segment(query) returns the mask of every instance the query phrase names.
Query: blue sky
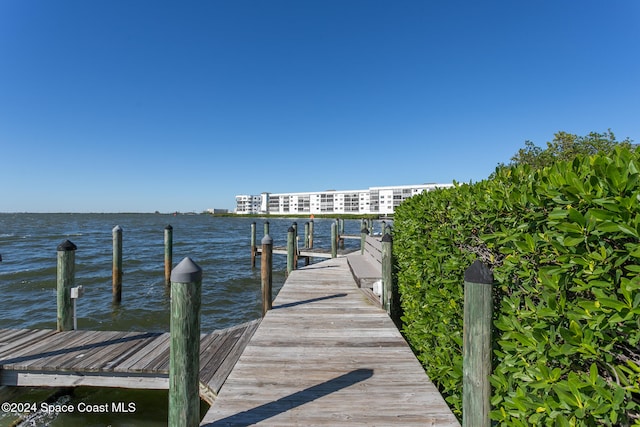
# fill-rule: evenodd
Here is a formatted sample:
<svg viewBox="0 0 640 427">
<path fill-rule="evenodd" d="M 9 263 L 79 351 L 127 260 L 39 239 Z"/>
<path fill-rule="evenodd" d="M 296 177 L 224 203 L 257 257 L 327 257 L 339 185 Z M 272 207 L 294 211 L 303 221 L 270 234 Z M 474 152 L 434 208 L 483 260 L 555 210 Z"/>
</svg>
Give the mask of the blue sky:
<svg viewBox="0 0 640 427">
<path fill-rule="evenodd" d="M 310 0 L 169 1 L 0 0 L 0 212 L 143 212 L 200 211 L 210 208 L 234 208 L 236 194 L 367 188 L 371 186 L 480 181 L 530 140 L 542 146 L 560 130 L 580 135 L 612 129 L 618 139 L 640 140 L 640 4 L 637 0 L 442 1 Z"/>
</svg>

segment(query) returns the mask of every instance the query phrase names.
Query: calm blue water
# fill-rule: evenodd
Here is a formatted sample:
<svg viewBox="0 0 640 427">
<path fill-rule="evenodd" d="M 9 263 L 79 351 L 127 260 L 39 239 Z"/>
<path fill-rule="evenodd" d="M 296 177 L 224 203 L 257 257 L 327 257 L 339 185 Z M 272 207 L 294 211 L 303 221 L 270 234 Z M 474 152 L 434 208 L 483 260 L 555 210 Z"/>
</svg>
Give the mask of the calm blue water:
<svg viewBox="0 0 640 427">
<path fill-rule="evenodd" d="M 77 302 L 78 329 L 92 330 L 169 331 L 170 295 L 164 283 L 164 227 L 169 224 L 173 227 L 173 265 L 188 256 L 203 268 L 201 328 L 203 332 L 224 328 L 258 318 L 261 312 L 259 259 L 255 270 L 250 266 L 250 231 L 252 222 L 256 221 L 258 243 L 263 235 L 263 223 L 268 220 L 275 246 L 285 246 L 288 230 L 294 220 L 271 218 L 213 217 L 208 215 L 114 214 L 0 214 L 0 296 L 0 328 L 56 328 L 56 273 L 57 245 L 68 239 L 78 246 L 75 255 L 76 285 L 84 285 L 85 293 Z M 83 389 L 60 399 L 80 399 L 107 402 L 125 399 L 137 401 L 136 421 L 130 416 L 93 416 L 79 420 L 61 415 L 25 425 L 65 425 L 160 426 L 166 424 L 165 412 L 158 411 L 158 399 L 166 407 L 166 391 L 157 393 L 125 391 L 125 397 L 112 395 L 123 390 Z M 123 280 L 122 303 L 116 306 L 112 305 L 112 228 L 118 224 L 123 228 Z M 315 219 L 314 247 L 330 248 L 330 229 L 333 219 Z M 275 296 L 285 281 L 286 256 L 274 255 L 273 289 Z M 359 234 L 360 220 L 346 220 L 345 227 L 346 234 Z M 7 415 L 0 412 L 0 426 L 11 425 Z M 303 236 L 305 219 L 297 219 L 299 235 Z M 346 240 L 347 247 L 359 247 L 359 240 Z"/>
</svg>

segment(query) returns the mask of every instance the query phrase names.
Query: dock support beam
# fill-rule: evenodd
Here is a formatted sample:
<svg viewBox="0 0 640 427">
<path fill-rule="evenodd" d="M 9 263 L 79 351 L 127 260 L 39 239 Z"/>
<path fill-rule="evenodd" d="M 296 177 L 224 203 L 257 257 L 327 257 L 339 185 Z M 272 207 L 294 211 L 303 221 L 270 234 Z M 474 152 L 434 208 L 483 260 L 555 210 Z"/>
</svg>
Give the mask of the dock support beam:
<svg viewBox="0 0 640 427">
<path fill-rule="evenodd" d="M 295 268 L 295 257 L 294 253 L 295 249 L 295 230 L 292 225 L 288 230 L 287 239 L 287 277 Z"/>
<path fill-rule="evenodd" d="M 251 266 L 253 269 L 256 265 L 256 254 L 257 250 L 256 241 L 256 222 L 251 223 Z"/>
<path fill-rule="evenodd" d="M 395 313 L 393 313 L 395 301 L 394 302 L 393 285 L 393 267 L 392 244 L 392 238 L 389 234 L 385 234 L 381 239 L 382 265 L 382 304 L 388 315 L 394 320 Z"/>
<path fill-rule="evenodd" d="M 201 293 L 202 269 L 187 256 L 178 264 L 171 274 L 171 309 L 170 332 L 169 403 L 169 414 L 168 425 L 179 427 L 197 427 L 200 422 L 199 371 Z"/>
<path fill-rule="evenodd" d="M 337 245 L 338 247 L 337 240 L 337 222 L 336 224 L 335 222 L 331 224 L 331 255 L 332 259 L 337 257 Z"/>
<path fill-rule="evenodd" d="M 171 279 L 170 279 L 172 267 L 173 236 L 173 228 L 171 225 L 167 225 L 164 229 L 164 265 L 165 285 L 169 287 Z"/>
<path fill-rule="evenodd" d="M 477 259 L 465 272 L 464 277 L 463 361 L 463 427 L 491 427 L 490 415 L 491 405 L 491 389 L 489 379 L 491 372 L 491 333 L 493 302 L 492 297 L 493 276 L 489 268 Z"/>
<path fill-rule="evenodd" d="M 314 221 L 312 218 L 309 223 L 309 244 L 308 248 L 312 249 L 313 247 L 314 229 Z"/>
<path fill-rule="evenodd" d="M 261 241 L 262 246 L 261 265 L 261 279 L 262 301 L 262 317 L 266 315 L 267 311 L 272 309 L 272 260 L 273 240 L 267 233 Z"/>
<path fill-rule="evenodd" d="M 113 245 L 113 254 L 112 277 L 112 302 L 115 304 L 120 304 L 122 297 L 122 233 L 123 229 L 118 224 L 112 229 Z"/>
<path fill-rule="evenodd" d="M 365 250 L 366 238 L 368 234 L 368 230 L 365 225 L 361 230 L 361 254 L 364 254 Z"/>
<path fill-rule="evenodd" d="M 57 332 L 73 330 L 73 308 L 71 298 L 71 289 L 74 285 L 75 277 L 75 251 L 78 247 L 70 241 L 66 240 L 57 247 Z"/>
</svg>

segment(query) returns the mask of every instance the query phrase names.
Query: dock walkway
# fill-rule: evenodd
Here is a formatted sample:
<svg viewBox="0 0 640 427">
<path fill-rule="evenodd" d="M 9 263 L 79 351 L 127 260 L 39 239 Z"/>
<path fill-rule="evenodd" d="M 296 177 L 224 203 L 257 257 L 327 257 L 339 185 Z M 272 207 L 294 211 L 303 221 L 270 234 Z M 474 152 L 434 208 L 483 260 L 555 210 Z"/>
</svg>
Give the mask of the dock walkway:
<svg viewBox="0 0 640 427">
<path fill-rule="evenodd" d="M 41 387 L 46 386 L 64 387 L 79 386 L 117 387 L 145 389 L 169 389 L 169 355 L 170 333 L 153 332 L 75 331 L 58 332 L 54 330 L 0 329 L 0 385 Z M 200 352 L 200 397 L 211 404 L 259 324 L 257 320 L 230 328 L 201 335 Z"/>
<path fill-rule="evenodd" d="M 458 422 L 385 311 L 372 304 L 357 286 L 346 258 L 329 259 L 291 272 L 273 305 L 254 334 L 202 422 L 202 426 L 250 425 L 254 424 L 279 426 L 338 425 L 361 426 L 383 425 L 394 426 L 459 426 Z"/>
</svg>

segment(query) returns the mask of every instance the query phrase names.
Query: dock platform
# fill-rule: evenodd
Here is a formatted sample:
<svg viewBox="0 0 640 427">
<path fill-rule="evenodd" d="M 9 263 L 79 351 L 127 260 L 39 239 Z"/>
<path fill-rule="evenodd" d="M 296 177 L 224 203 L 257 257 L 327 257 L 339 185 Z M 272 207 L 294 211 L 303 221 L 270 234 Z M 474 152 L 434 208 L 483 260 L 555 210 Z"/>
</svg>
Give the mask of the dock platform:
<svg viewBox="0 0 640 427">
<path fill-rule="evenodd" d="M 41 387 L 46 386 L 61 387 L 84 386 L 113 387 L 144 389 L 169 389 L 169 354 L 170 332 L 72 331 L 58 332 L 54 330 L 2 329 L 0 333 L 0 385 Z M 230 328 L 201 335 L 200 352 L 200 397 L 211 404 L 260 322 L 257 320 Z"/>
<path fill-rule="evenodd" d="M 298 258 L 331 258 L 332 256 L 331 252 L 321 248 L 298 248 Z M 342 257 L 347 255 L 355 251 L 357 249 L 337 249 L 337 257 Z M 273 247 L 272 253 L 275 254 L 287 255 L 288 252 L 286 247 Z M 256 251 L 257 255 L 262 255 L 262 246 L 256 246 Z"/>
<path fill-rule="evenodd" d="M 320 262 L 291 272 L 273 305 L 260 324 L 202 422 L 202 426 L 264 425 L 277 426 L 339 425 L 358 426 L 388 425 L 417 426 L 456 426 L 460 425 L 385 311 L 373 304 L 357 286 L 345 256 Z"/>
</svg>

